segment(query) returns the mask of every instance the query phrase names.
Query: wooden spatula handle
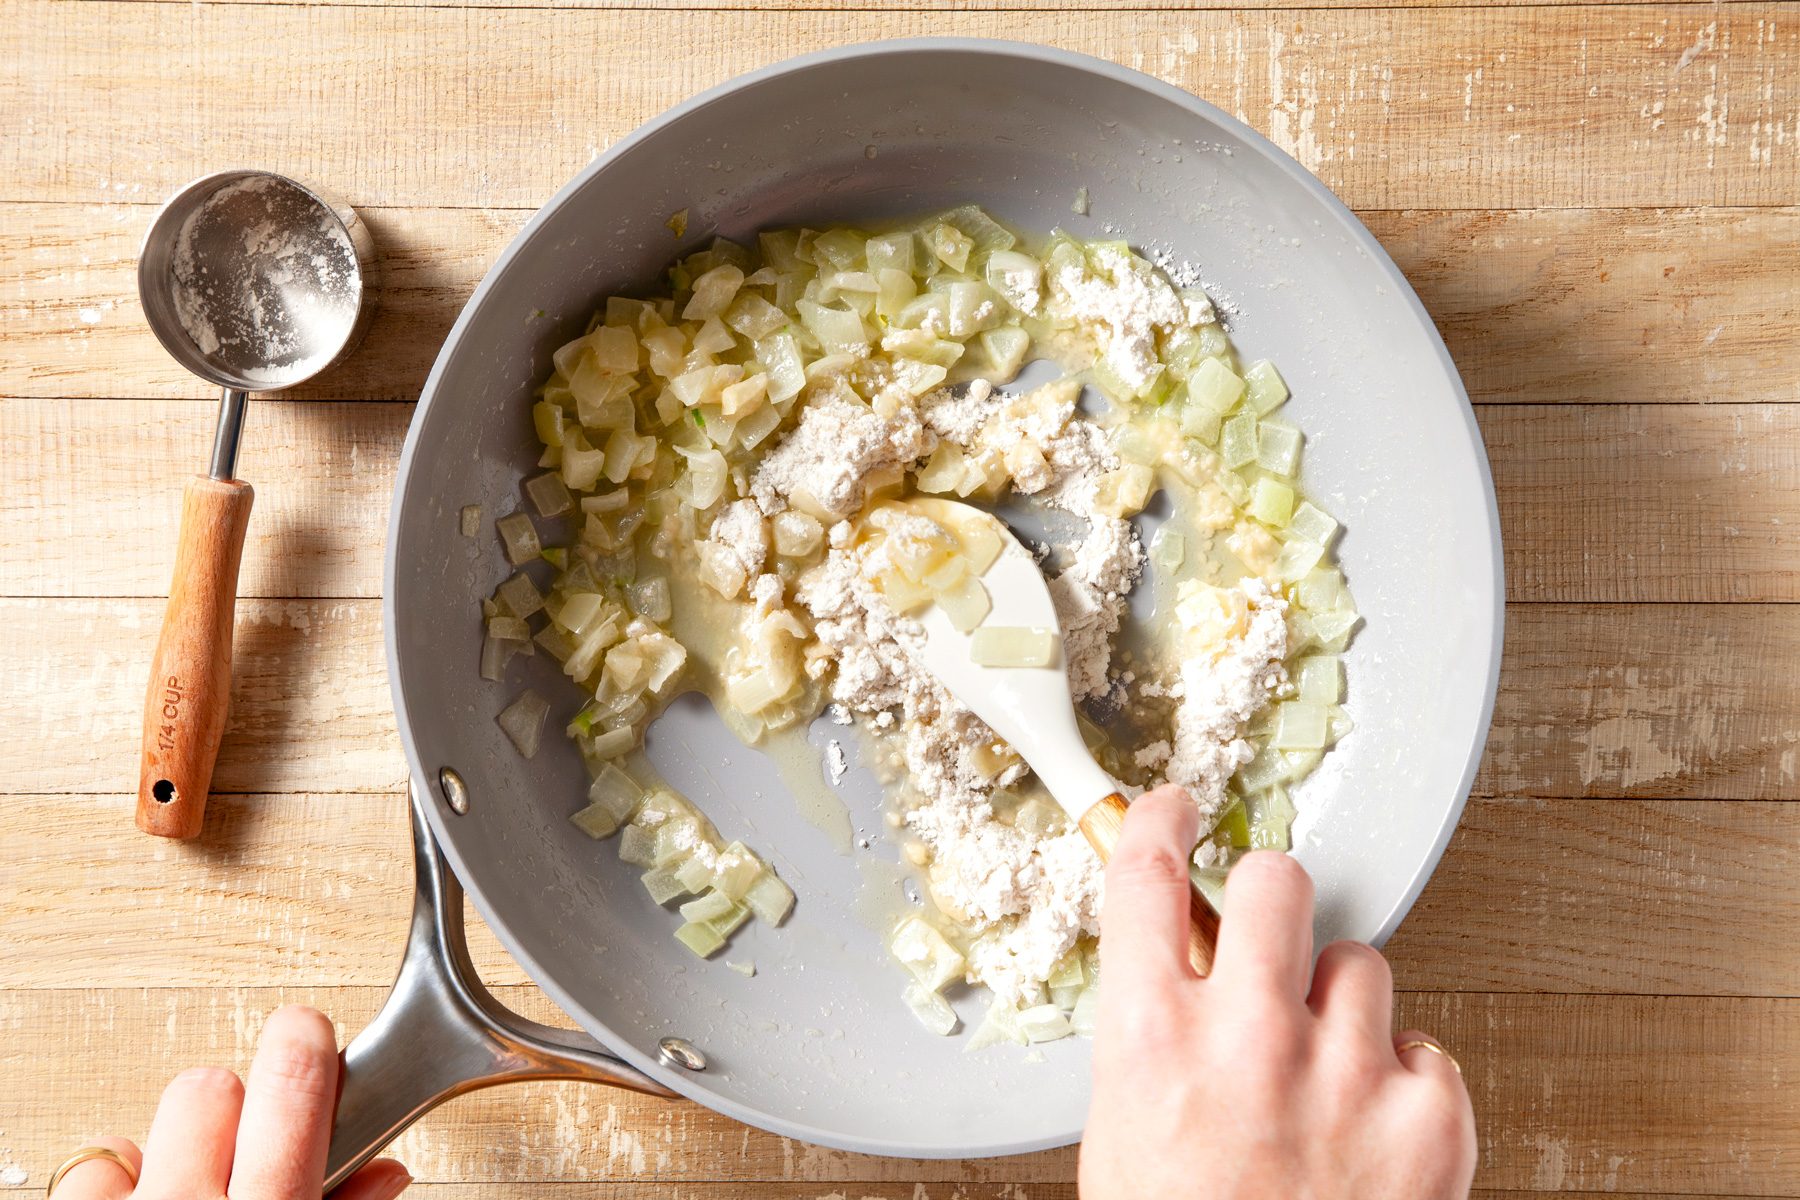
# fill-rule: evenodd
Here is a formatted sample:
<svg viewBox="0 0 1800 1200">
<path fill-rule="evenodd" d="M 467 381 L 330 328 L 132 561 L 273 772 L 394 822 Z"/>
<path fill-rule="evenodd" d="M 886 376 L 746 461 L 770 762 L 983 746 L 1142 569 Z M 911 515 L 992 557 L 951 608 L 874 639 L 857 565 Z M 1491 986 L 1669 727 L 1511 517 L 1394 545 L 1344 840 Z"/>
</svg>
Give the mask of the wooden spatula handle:
<svg viewBox="0 0 1800 1200">
<path fill-rule="evenodd" d="M 1210 973 L 1219 929 L 1219 917 L 1190 881 L 1188 888 L 1189 898 L 1188 947 L 1190 961 L 1197 974 L 1203 977 Z M 1109 861 L 1121 833 L 1128 803 L 1121 794 L 1113 793 L 1087 811 L 1080 821 L 1080 827 L 1103 863 Z"/>
<path fill-rule="evenodd" d="M 247 483 L 198 477 L 186 486 L 173 582 L 152 666 L 146 700 L 136 821 L 140 830 L 160 837 L 188 839 L 200 832 L 207 794 L 227 715 L 230 694 L 234 609 L 240 560 L 254 493 Z"/>
</svg>

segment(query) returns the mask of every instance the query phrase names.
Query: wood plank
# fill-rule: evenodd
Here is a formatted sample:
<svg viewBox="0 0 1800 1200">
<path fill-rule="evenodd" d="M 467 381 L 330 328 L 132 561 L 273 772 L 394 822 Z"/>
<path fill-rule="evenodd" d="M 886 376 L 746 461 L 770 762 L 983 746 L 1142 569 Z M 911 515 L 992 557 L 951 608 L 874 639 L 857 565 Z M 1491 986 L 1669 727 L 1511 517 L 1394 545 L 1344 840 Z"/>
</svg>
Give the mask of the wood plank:
<svg viewBox="0 0 1800 1200">
<path fill-rule="evenodd" d="M 117 835 L 129 825 L 130 795 L 109 797 L 15 796 L 0 808 L 0 975 L 11 988 L 229 986 L 245 979 L 278 986 L 385 985 L 398 965 L 411 899 L 405 808 L 401 795 L 221 797 L 210 805 L 203 842 L 153 844 Z M 1409 990 L 1793 996 L 1800 972 L 1800 802 L 1516 801 L 1472 800 L 1443 863 L 1388 949 L 1399 985 Z M 481 977 L 501 986 L 529 981 L 471 911 L 471 951 Z"/>
<path fill-rule="evenodd" d="M 1515 601 L 1800 601 L 1800 574 L 1791 569 L 1800 546 L 1800 406 L 1550 406 L 1478 407 L 1501 507 L 1509 597 Z M 0 400 L 0 514 L 18 552 L 0 560 L 0 595 L 163 595 L 169 584 L 182 475 L 203 461 L 214 421 L 210 402 L 141 401 L 124 421 L 117 400 Z M 387 507 L 411 406 L 280 401 L 255 405 L 240 468 L 258 490 L 239 594 L 264 597 L 374 597 L 380 594 Z M 144 470 L 145 464 L 173 464 L 174 470 Z"/>
<path fill-rule="evenodd" d="M 406 777 L 387 688 L 379 603 L 372 601 L 248 601 L 237 606 L 232 709 L 212 785 L 214 794 L 256 792 L 397 791 Z M 0 790 L 105 794 L 117 791 L 134 767 L 149 660 L 163 616 L 161 600 L 0 600 L 0 666 L 13 689 L 8 732 L 19 748 L 0 783 Z"/>
<path fill-rule="evenodd" d="M 1432 1031 L 1457 1053 L 1469 1078 L 1480 1126 L 1482 1188 L 1535 1191 L 1645 1190 L 1731 1195 L 1785 1195 L 1800 1190 L 1800 1166 L 1790 1153 L 1794 1111 L 1787 1083 L 1800 1069 L 1800 1000 L 1406 994 L 1400 998 L 1399 1021 Z M 827 1184 L 843 1180 L 1052 1184 L 1073 1179 L 1072 1149 L 1007 1159 L 930 1162 L 878 1159 L 821 1150 L 752 1131 L 690 1104 L 661 1102 L 573 1085 L 531 1085 L 467 1096 L 436 1113 L 401 1140 L 397 1153 L 422 1180 L 471 1184 L 632 1177 L 641 1181 L 737 1178 Z M 319 1003 L 347 1029 L 359 1027 L 380 999 L 379 989 L 247 989 L 0 993 L 1 1064 L 18 1087 L 7 1131 L 15 1159 L 37 1179 L 83 1138 L 105 1132 L 142 1132 L 162 1082 L 178 1067 L 204 1062 L 243 1066 L 265 1012 L 282 1001 Z M 505 988 L 501 997 L 539 1020 L 553 1016 L 546 999 L 526 989 Z M 45 1045 L 80 1045 L 84 1052 L 63 1064 L 45 1059 Z"/>
<path fill-rule="evenodd" d="M 206 401 L 0 400 L 0 520 L 8 529 L 9 552 L 0 563 L 0 594 L 24 596 L 162 596 L 169 590 L 185 478 L 205 471 L 217 406 Z M 256 491 L 239 579 L 240 597 L 379 597 L 388 507 L 412 405 L 257 401 L 250 409 L 238 470 Z"/>
<path fill-rule="evenodd" d="M 1800 399 L 1800 363 L 1788 350 L 1787 335 L 1800 321 L 1800 210 L 1788 209 L 1545 210 L 1469 212 L 1364 212 L 1363 218 L 1410 278 L 1450 345 L 1472 397 L 1486 402 L 1756 402 Z M 206 398 L 210 391 L 175 365 L 143 327 L 136 297 L 135 258 L 152 205 L 113 202 L 7 204 L 0 220 L 0 275 L 11 289 L 0 315 L 0 396 Z M 381 250 L 378 317 L 363 348 L 341 368 L 281 398 L 416 400 L 438 347 L 481 275 L 530 214 L 521 210 L 375 208 L 364 212 Z"/>
<path fill-rule="evenodd" d="M 1790 717 L 1800 706 L 1800 678 L 1786 666 L 1800 660 L 1800 605 L 1518 605 L 1508 613 L 1508 642 L 1493 730 L 1475 788 L 1479 795 L 1764 800 L 1791 799 L 1800 776 L 1800 735 Z M 214 786 L 218 793 L 395 791 L 404 779 L 385 678 L 377 601 L 247 601 L 239 606 L 237 683 Z M 141 599 L 52 601 L 0 600 L 0 670 L 30 708 L 13 703 L 13 752 L 0 794 L 114 794 L 135 746 L 147 665 L 161 615 L 161 602 Z"/>
<path fill-rule="evenodd" d="M 1800 734 L 1790 716 L 1800 702 L 1800 681 L 1787 666 L 1800 660 L 1800 608 L 1756 605 L 1532 606 L 1509 608 L 1507 645 L 1493 727 L 1475 787 L 1478 794 L 1556 797 L 1623 797 L 1687 799 L 1792 799 L 1800 775 Z"/>
<path fill-rule="evenodd" d="M 929 34 L 1045 40 L 1146 70 L 1213 99 L 1267 131 L 1357 208 L 1791 204 L 1800 199 L 1800 26 L 1793 7 L 1618 6 L 1278 11 L 1070 12 L 1051 22 L 1030 13 L 679 13 L 653 12 L 158 4 L 120 5 L 99 22 L 79 2 L 33 0 L 13 4 L 0 38 L 0 108 L 24 114 L 25 135 L 0 144 L 0 199 L 91 201 L 122 194 L 149 201 L 219 163 L 247 161 L 335 183 L 356 204 L 533 207 L 606 146 L 672 103 L 751 68 L 814 49 L 877 38 Z M 268 70 L 268 47 L 282 47 L 282 70 Z M 256 87 L 218 88 L 217 79 L 255 80 Z M 390 153 L 384 147 L 430 147 L 430 153 Z"/>
<path fill-rule="evenodd" d="M 1800 924 L 1800 803 L 1731 803 L 1605 800 L 1474 800 L 1470 802 L 1444 860 L 1387 949 L 1399 986 L 1411 990 L 1795 996 L 1800 992 L 1800 948 L 1793 943 Z"/>
<path fill-rule="evenodd" d="M 1484 406 L 1477 410 L 1500 506 L 1509 600 L 1519 601 L 1714 602 L 1800 599 L 1800 574 L 1794 570 L 1800 533 L 1800 406 L 1763 404 L 1703 406 L 1634 405 Z"/>
</svg>

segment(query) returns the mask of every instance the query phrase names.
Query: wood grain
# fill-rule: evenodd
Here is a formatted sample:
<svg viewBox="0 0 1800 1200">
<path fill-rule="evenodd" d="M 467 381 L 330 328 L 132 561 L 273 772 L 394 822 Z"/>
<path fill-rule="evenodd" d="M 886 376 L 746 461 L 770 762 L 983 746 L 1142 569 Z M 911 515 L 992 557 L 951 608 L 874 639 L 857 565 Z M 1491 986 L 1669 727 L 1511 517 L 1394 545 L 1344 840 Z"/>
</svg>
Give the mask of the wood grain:
<svg viewBox="0 0 1800 1200">
<path fill-rule="evenodd" d="M 119 4 L 98 22 L 77 2 L 17 0 L 0 32 L 0 108 L 22 114 L 23 135 L 0 142 L 0 199 L 91 202 L 122 197 L 152 201 L 225 162 L 249 162 L 335 184 L 353 204 L 535 207 L 605 147 L 671 104 L 751 68 L 811 50 L 876 38 L 929 34 L 1043 40 L 1143 69 L 1205 96 L 1264 130 L 1356 208 L 1480 208 L 1793 204 L 1800 200 L 1800 26 L 1795 7 L 1617 6 L 1288 11 L 1068 12 L 1051 21 L 1030 13 L 707 13 L 157 4 Z"/>
<path fill-rule="evenodd" d="M 239 568 L 255 490 L 245 482 L 196 476 L 186 483 L 169 597 L 150 665 L 143 713 L 136 826 L 144 832 L 163 838 L 188 839 L 200 833 L 210 781 L 226 722 L 232 679 L 232 648 Z"/>
<path fill-rule="evenodd" d="M 278 986 L 386 985 L 397 969 L 411 903 L 406 810 L 401 795 L 216 796 L 201 844 L 153 847 L 120 835 L 127 797 L 13 796 L 0 806 L 0 877 L 12 883 L 0 919 L 0 975 L 12 989 L 78 988 L 100 975 L 117 987 L 227 987 L 251 980 Z M 1800 957 L 1800 802 L 1516 801 L 1472 800 L 1444 861 L 1388 948 L 1400 987 L 1411 990 L 1795 996 Z M 528 980 L 470 911 L 470 949 L 481 977 L 501 986 Z"/>
<path fill-rule="evenodd" d="M 1793 798 L 1800 775 L 1800 733 L 1790 715 L 1800 708 L 1800 675 L 1777 666 L 1800 661 L 1800 605 L 1526 605 L 1512 609 L 1493 730 L 1475 787 L 1478 795 L 1772 800 Z M 405 778 L 388 694 L 376 601 L 249 601 L 240 605 L 234 708 L 213 783 L 214 793 L 394 791 Z M 0 792 L 108 794 L 129 786 L 115 748 L 131 745 L 160 605 L 154 600 L 0 600 L 0 669 L 32 706 L 12 722 L 13 752 Z"/>
<path fill-rule="evenodd" d="M 1783 335 L 1800 323 L 1800 209 L 1548 210 L 1460 212 L 1364 211 L 1362 218 L 1402 267 L 1440 328 L 1474 399 L 1487 402 L 1762 402 L 1800 399 L 1800 364 Z M 155 207 L 143 204 L 16 203 L 0 206 L 0 275 L 17 281 L 1 313 L 8 336 L 0 340 L 0 396 L 111 398 L 130 379 L 133 397 L 210 399 L 209 392 L 165 355 L 143 324 L 134 288 L 137 245 Z M 367 341 L 346 364 L 279 399 L 416 400 L 438 347 L 482 274 L 530 214 L 521 210 L 375 208 L 362 211 L 377 239 L 382 267 L 374 296 L 379 312 Z"/>
<path fill-rule="evenodd" d="M 1478 407 L 1501 507 L 1509 598 L 1515 601 L 1800 601 L 1800 405 L 1626 406 L 1548 405 Z M 116 400 L 0 400 L 0 445 L 48 447 L 49 453 L 0 454 L 0 516 L 20 553 L 0 558 L 0 595 L 39 596 L 95 594 L 155 596 L 166 590 L 178 494 L 173 471 L 145 471 L 143 463 L 186 463 L 201 454 L 213 420 L 210 402 L 141 401 L 132 405 L 133 421 L 120 421 Z M 246 597 L 374 597 L 380 594 L 385 522 L 411 406 L 282 401 L 254 405 L 241 470 L 259 489 L 240 588 Z"/>
<path fill-rule="evenodd" d="M 1775 1196 L 1800 1191 L 1800 1163 L 1793 1161 L 1790 1081 L 1800 1069 L 1800 1000 L 1409 993 L 1401 996 L 1396 1020 L 1440 1036 L 1464 1065 L 1482 1130 L 1480 1187 L 1544 1191 L 1641 1190 Z M 1073 1149 L 1005 1159 L 928 1162 L 871 1158 L 809 1147 L 751 1130 L 701 1108 L 575 1085 L 530 1085 L 476 1094 L 445 1106 L 401 1139 L 396 1152 L 422 1180 L 474 1184 L 509 1181 L 764 1179 L 811 1187 L 846 1180 L 1053 1184 L 1073 1178 Z M 18 1087 L 8 1135 L 15 1160 L 38 1178 L 83 1138 L 105 1132 L 142 1133 L 161 1085 L 176 1064 L 219 1063 L 242 1068 L 266 1012 L 283 1001 L 323 1006 L 347 1030 L 359 1027 L 380 1000 L 380 988 L 74 990 L 0 995 L 0 1066 Z M 546 999 L 528 988 L 501 988 L 500 998 L 539 1020 L 555 1017 Z M 43 1045 L 80 1043 L 85 1053 L 46 1067 Z"/>
</svg>

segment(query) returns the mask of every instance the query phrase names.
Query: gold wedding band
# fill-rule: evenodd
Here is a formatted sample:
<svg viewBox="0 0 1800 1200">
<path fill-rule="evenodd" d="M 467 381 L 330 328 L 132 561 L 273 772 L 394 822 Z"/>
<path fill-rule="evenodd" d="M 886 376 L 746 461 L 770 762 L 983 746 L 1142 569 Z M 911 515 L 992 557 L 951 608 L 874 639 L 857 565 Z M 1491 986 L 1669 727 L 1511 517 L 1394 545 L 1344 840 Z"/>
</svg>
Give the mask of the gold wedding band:
<svg viewBox="0 0 1800 1200">
<path fill-rule="evenodd" d="M 103 1159 L 113 1162 L 125 1171 L 132 1187 L 136 1186 L 139 1177 L 137 1170 L 129 1160 L 119 1153 L 109 1148 L 98 1146 L 87 1146 L 79 1150 L 60 1165 L 52 1175 L 45 1190 L 46 1197 L 51 1195 L 67 1174 L 75 1167 L 90 1160 Z"/>
<path fill-rule="evenodd" d="M 1434 1041 L 1425 1039 L 1413 1039 L 1395 1046 L 1396 1056 L 1403 1055 L 1406 1051 L 1418 1048 L 1424 1048 L 1445 1058 L 1460 1077 L 1463 1071 L 1455 1058 L 1441 1045 Z"/>
</svg>

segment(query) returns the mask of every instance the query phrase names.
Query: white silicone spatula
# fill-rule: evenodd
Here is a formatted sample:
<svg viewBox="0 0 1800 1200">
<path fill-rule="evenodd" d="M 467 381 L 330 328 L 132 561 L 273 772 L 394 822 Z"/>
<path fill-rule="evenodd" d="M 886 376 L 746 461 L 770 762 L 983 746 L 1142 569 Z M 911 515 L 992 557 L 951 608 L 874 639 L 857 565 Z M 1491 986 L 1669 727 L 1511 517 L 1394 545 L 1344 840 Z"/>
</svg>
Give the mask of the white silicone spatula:
<svg viewBox="0 0 1800 1200">
<path fill-rule="evenodd" d="M 1033 558 L 1000 520 L 970 506 L 941 501 L 934 503 L 961 518 L 990 524 L 1002 538 L 1002 552 L 981 578 L 993 607 L 978 628 L 1015 627 L 1058 631 L 1058 658 L 1048 667 L 979 666 L 971 655 L 974 632 L 962 633 L 939 606 L 929 605 L 917 615 L 926 632 L 925 664 L 950 692 L 999 734 L 1025 761 L 1082 831 L 1102 861 L 1109 860 L 1120 833 L 1127 804 L 1117 784 L 1090 756 L 1078 728 L 1061 646 L 1059 621 L 1045 579 Z M 1189 952 L 1194 969 L 1203 976 L 1210 971 L 1218 927 L 1218 915 L 1190 884 Z"/>
</svg>

